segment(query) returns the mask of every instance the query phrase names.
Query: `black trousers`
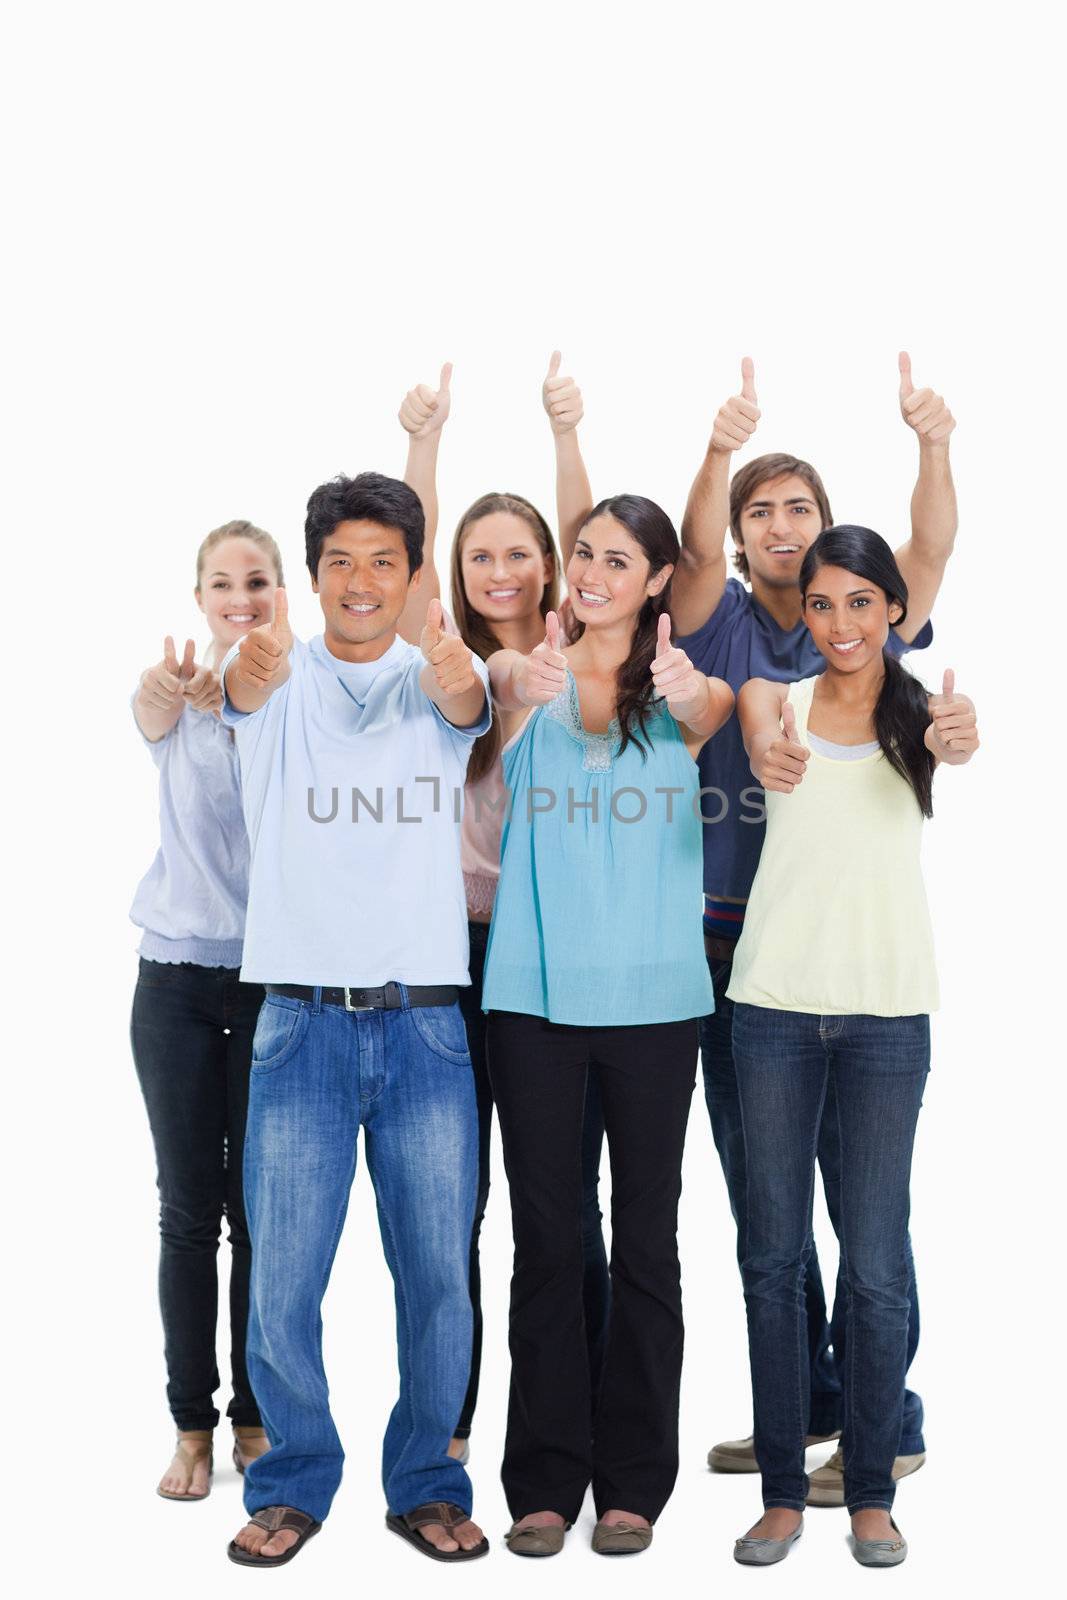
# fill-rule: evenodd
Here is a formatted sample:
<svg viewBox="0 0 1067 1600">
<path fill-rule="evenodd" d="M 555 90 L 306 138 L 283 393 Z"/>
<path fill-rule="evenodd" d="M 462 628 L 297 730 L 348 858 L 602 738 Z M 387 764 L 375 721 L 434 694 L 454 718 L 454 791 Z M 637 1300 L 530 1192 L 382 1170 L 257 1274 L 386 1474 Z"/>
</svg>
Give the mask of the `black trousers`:
<svg viewBox="0 0 1067 1600">
<path fill-rule="evenodd" d="M 511 1196 L 515 1253 L 510 1315 L 511 1385 L 502 1479 L 512 1517 L 552 1509 L 573 1523 L 591 1481 L 597 1514 L 616 1507 L 655 1520 L 673 1489 L 678 1467 L 678 1417 L 683 1331 L 676 1230 L 684 1140 L 697 1066 L 697 1019 L 655 1025 L 596 1028 L 556 1025 L 528 1015 L 491 1011 L 488 1022 L 488 1061 Z M 611 1308 L 599 1401 L 589 1437 L 590 1377 L 583 1316 L 582 1183 L 582 1127 L 587 1071 L 597 1068 L 611 1168 Z"/>
<path fill-rule="evenodd" d="M 178 1430 L 212 1429 L 220 1418 L 212 1397 L 221 1382 L 215 1357 L 218 1289 L 216 1259 L 223 1215 L 228 1219 L 231 1249 L 230 1304 L 232 1398 L 227 1415 L 238 1425 L 256 1425 L 261 1420 L 248 1378 L 245 1356 L 251 1252 L 243 1199 L 242 1168 L 252 1042 L 264 989 L 240 982 L 237 970 L 155 962 L 141 959 L 133 1006 L 131 1037 L 136 1069 L 146 1103 L 155 1148 L 160 1205 L 159 1295 L 164 1331 L 168 1402 Z"/>
</svg>

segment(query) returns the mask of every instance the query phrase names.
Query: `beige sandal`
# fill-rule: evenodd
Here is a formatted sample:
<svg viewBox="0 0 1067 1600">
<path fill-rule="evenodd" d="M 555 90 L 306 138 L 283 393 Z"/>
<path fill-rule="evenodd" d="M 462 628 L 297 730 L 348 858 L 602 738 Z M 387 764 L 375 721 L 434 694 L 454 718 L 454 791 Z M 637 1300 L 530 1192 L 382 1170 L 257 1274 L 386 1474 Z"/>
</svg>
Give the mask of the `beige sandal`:
<svg viewBox="0 0 1067 1600">
<path fill-rule="evenodd" d="M 208 1448 L 206 1455 L 208 1466 L 208 1488 L 202 1493 L 179 1493 L 157 1486 L 156 1492 L 159 1497 L 176 1502 L 190 1502 L 205 1500 L 209 1494 L 213 1472 L 213 1452 L 211 1445 L 213 1435 L 211 1430 L 190 1430 L 178 1434 L 175 1455 L 181 1455 L 192 1465 L 204 1459 L 203 1455 L 183 1451 L 182 1446 L 187 1441 L 208 1441 Z"/>
</svg>

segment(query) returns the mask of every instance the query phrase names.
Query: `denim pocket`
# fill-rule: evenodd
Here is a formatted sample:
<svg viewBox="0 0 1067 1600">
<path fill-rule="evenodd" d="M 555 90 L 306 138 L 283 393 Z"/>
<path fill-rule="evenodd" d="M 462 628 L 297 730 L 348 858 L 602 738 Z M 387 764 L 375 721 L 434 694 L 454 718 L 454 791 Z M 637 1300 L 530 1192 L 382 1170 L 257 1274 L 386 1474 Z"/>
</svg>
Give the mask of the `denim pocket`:
<svg viewBox="0 0 1067 1600">
<path fill-rule="evenodd" d="M 412 1007 L 408 1013 L 416 1032 L 426 1046 L 434 1053 L 451 1062 L 469 1064 L 470 1060 L 466 1029 L 458 1003 L 444 1006 L 428 1007 Z"/>
<path fill-rule="evenodd" d="M 308 1008 L 304 1003 L 284 997 L 268 996 L 261 1007 L 254 1035 L 252 1055 L 252 1071 L 256 1073 L 271 1072 L 283 1066 L 294 1056 L 302 1041 L 308 1025 Z"/>
</svg>

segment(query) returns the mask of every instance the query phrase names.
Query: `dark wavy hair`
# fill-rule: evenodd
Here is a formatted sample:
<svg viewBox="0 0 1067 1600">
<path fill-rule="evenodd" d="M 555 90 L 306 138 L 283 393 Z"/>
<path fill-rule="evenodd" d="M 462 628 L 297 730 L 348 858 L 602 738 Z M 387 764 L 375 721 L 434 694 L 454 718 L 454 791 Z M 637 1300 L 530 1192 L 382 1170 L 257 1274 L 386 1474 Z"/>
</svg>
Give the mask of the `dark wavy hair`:
<svg viewBox="0 0 1067 1600">
<path fill-rule="evenodd" d="M 660 614 L 669 610 L 672 578 L 656 596 L 647 596 L 636 619 L 629 657 L 617 670 L 616 715 L 620 725 L 621 741 L 618 752 L 620 756 L 631 741 L 641 750 L 643 759 L 648 759 L 643 739 L 651 743 L 645 721 L 651 709 L 654 687 L 649 668 L 657 652 L 657 631 Z M 578 531 L 578 539 L 587 525 L 601 515 L 610 515 L 629 532 L 649 561 L 651 578 L 665 566 L 678 564 L 681 544 L 670 518 L 656 503 L 642 496 L 623 494 L 603 500 L 587 515 Z M 585 627 L 576 620 L 574 639 L 581 637 Z"/>
<path fill-rule="evenodd" d="M 485 660 L 502 647 L 490 622 L 470 605 L 466 592 L 462 566 L 462 553 L 467 534 L 483 517 L 498 513 L 514 515 L 526 524 L 552 568 L 551 576 L 545 584 L 540 604 L 541 616 L 559 609 L 559 561 L 549 525 L 539 511 L 524 497 L 508 493 L 490 492 L 477 499 L 461 517 L 453 541 L 451 559 L 452 614 L 459 633 L 468 648 Z M 494 715 L 491 727 L 476 740 L 468 764 L 466 778 L 468 783 L 478 782 L 489 770 L 500 754 L 502 740 L 499 716 Z"/>
<path fill-rule="evenodd" d="M 875 731 L 885 758 L 913 790 L 924 818 L 932 817 L 932 781 L 936 761 L 924 743 L 930 716 L 927 689 L 887 650 L 883 650 L 884 676 L 875 711 Z M 806 551 L 798 580 L 805 605 L 808 591 L 821 567 L 836 566 L 867 580 L 883 591 L 889 604 L 898 603 L 903 613 L 893 626 L 898 626 L 907 616 L 908 589 L 889 544 L 873 530 L 851 524 L 826 528 Z"/>
<path fill-rule="evenodd" d="M 397 530 L 402 534 L 406 550 L 410 577 L 422 566 L 425 520 L 422 504 L 414 490 L 401 481 L 375 472 L 364 472 L 353 478 L 340 475 L 316 488 L 309 497 L 305 525 L 306 561 L 312 577 L 316 579 L 323 542 L 341 522 L 364 520 Z"/>
</svg>

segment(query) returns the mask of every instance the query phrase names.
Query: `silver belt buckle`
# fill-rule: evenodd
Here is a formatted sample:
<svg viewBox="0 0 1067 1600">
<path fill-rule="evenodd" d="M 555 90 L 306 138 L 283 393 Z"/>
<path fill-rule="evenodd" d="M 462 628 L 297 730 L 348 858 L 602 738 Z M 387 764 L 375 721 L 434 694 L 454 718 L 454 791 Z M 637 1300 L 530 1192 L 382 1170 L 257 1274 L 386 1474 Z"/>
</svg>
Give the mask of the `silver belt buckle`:
<svg viewBox="0 0 1067 1600">
<path fill-rule="evenodd" d="M 350 999 L 350 986 L 344 986 L 344 996 L 345 1010 L 350 1013 L 356 1013 L 371 1012 L 378 1009 L 372 1006 L 356 1006 L 351 1004 Z"/>
</svg>

